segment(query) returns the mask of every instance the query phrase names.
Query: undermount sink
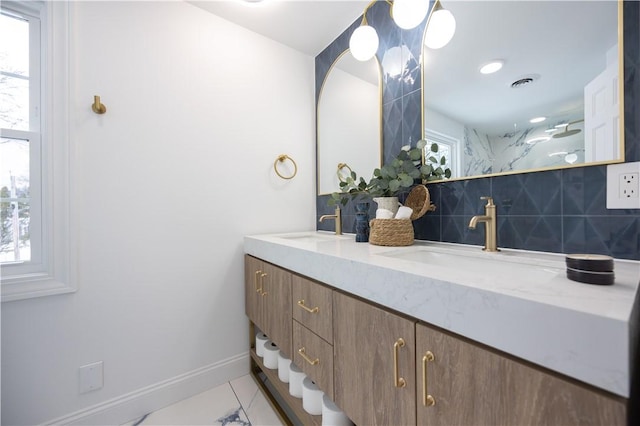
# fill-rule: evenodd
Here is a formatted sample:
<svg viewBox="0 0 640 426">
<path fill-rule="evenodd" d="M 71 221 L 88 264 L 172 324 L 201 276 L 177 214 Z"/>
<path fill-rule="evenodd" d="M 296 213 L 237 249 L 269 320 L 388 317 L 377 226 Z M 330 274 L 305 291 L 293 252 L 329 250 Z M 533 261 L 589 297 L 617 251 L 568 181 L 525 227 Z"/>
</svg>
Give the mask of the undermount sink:
<svg viewBox="0 0 640 426">
<path fill-rule="evenodd" d="M 349 238 L 344 236 L 331 234 L 324 234 L 316 232 L 305 232 L 303 233 L 298 233 L 286 235 L 278 235 L 278 238 L 281 238 L 287 240 L 303 242 L 328 242 L 341 240 Z"/>
<path fill-rule="evenodd" d="M 450 268 L 458 272 L 475 274 L 479 276 L 491 275 L 506 279 L 521 279 L 524 275 L 529 280 L 538 282 L 551 280 L 559 274 L 564 274 L 565 267 L 563 258 L 556 256 L 539 253 L 529 253 L 514 251 L 502 251 L 495 253 L 485 252 L 478 248 L 463 247 L 459 248 L 425 247 L 415 247 L 411 249 L 380 253 L 381 256 L 445 268 Z"/>
</svg>

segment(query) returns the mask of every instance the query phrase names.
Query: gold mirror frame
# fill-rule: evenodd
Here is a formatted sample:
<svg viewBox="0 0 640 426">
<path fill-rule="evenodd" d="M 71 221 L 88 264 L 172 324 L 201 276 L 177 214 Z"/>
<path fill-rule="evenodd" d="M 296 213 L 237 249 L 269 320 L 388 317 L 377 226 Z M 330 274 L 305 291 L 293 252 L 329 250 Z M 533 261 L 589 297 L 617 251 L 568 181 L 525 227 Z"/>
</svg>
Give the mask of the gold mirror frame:
<svg viewBox="0 0 640 426">
<path fill-rule="evenodd" d="M 365 136 L 360 141 L 360 145 L 354 146 L 355 137 L 350 137 L 343 141 L 335 141 L 331 138 L 331 149 L 327 151 L 322 138 L 326 137 L 323 125 L 328 117 L 322 117 L 322 105 L 323 95 L 326 95 L 327 82 L 333 71 L 339 70 L 346 74 L 350 74 L 340 68 L 339 63 L 344 57 L 352 57 L 348 48 L 336 58 L 325 74 L 316 105 L 316 167 L 317 195 L 326 195 L 336 191 L 340 191 L 339 184 L 341 174 L 346 170 L 353 170 L 366 179 L 372 174 L 374 169 L 382 166 L 383 154 L 382 99 L 383 101 L 382 74 L 381 66 L 376 56 L 371 60 L 375 62 L 377 73 L 377 111 L 376 115 L 378 123 L 377 127 L 371 130 L 369 134 L 376 134 L 378 139 L 378 152 L 376 164 L 364 165 L 359 161 L 363 154 L 371 154 L 371 137 Z M 342 118 L 351 117 L 354 110 L 362 109 L 360 104 L 352 105 L 343 104 L 345 110 L 337 113 Z M 351 153 L 336 154 L 336 152 L 345 150 L 345 146 L 350 147 Z M 326 187 L 329 180 L 336 184 L 330 190 Z M 353 96 L 349 93 L 344 93 L 350 100 Z M 357 130 L 351 129 L 351 133 L 360 134 Z M 369 66 L 369 61 L 361 63 Z M 360 119 L 361 125 L 365 125 Z M 323 179 L 327 177 L 323 185 Z"/>
<path fill-rule="evenodd" d="M 623 28 L 624 24 L 623 17 L 623 0 L 617 0 L 617 17 L 618 23 L 617 27 L 618 53 L 618 85 L 619 107 L 619 124 L 618 128 L 619 142 L 618 153 L 619 151 L 619 158 L 605 161 L 600 161 L 532 168 L 519 170 L 513 170 L 468 176 L 459 176 L 447 180 L 449 181 L 473 179 L 516 174 L 537 172 L 550 170 L 565 169 L 597 165 L 620 163 L 625 161 L 624 109 L 624 57 Z M 422 52 L 420 61 L 421 63 L 421 111 L 422 137 L 428 141 L 433 139 L 428 135 L 425 120 L 425 78 L 427 78 L 425 70 L 425 57 L 424 50 L 427 49 L 424 44 L 426 32 L 433 10 L 433 6 L 429 14 L 423 35 L 421 48 Z M 465 142 L 460 140 L 462 149 Z M 455 31 L 460 31 L 459 26 Z M 443 46 L 443 51 L 448 46 Z M 516 44 L 513 40 L 510 43 Z M 446 9 L 446 0 L 444 6 Z M 490 0 L 485 3 L 491 3 Z M 580 7 L 578 3 L 576 7 Z"/>
</svg>

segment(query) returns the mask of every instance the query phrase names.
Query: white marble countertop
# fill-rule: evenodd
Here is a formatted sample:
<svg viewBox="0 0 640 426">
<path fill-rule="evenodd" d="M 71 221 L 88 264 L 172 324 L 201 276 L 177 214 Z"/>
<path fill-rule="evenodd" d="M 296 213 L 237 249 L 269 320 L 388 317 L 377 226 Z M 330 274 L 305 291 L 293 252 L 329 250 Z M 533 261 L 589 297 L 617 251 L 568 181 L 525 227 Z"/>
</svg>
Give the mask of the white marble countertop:
<svg viewBox="0 0 640 426">
<path fill-rule="evenodd" d="M 329 232 L 311 232 L 246 236 L 244 243 L 244 252 L 389 308 L 624 397 L 628 397 L 630 392 L 631 348 L 640 309 L 635 309 L 640 277 L 640 262 L 615 260 L 615 284 L 611 286 L 588 285 L 566 279 L 564 255 L 503 249 L 500 253 L 486 253 L 476 246 L 419 241 L 408 247 L 386 247 L 356 242 L 353 235 L 335 236 Z"/>
</svg>

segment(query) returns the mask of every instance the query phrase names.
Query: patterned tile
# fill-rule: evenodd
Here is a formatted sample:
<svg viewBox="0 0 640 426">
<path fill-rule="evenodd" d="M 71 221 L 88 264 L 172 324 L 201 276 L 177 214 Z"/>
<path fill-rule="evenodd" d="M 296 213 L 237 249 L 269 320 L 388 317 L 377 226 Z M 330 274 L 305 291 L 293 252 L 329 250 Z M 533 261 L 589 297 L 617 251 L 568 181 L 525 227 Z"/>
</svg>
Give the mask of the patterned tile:
<svg viewBox="0 0 640 426">
<path fill-rule="evenodd" d="M 530 173 L 497 177 L 493 178 L 493 196 L 499 214 L 516 215 L 561 215 L 561 171 L 550 171 L 550 172 Z"/>
<path fill-rule="evenodd" d="M 563 218 L 563 235 L 564 243 L 563 252 L 568 253 L 587 253 L 604 254 L 619 258 L 640 260 L 640 219 L 636 217 L 618 217 L 608 216 L 576 217 L 568 216 Z"/>
<path fill-rule="evenodd" d="M 402 140 L 403 144 L 410 144 L 413 146 L 422 138 L 421 101 L 421 91 L 415 91 L 402 97 L 402 118 Z"/>
</svg>

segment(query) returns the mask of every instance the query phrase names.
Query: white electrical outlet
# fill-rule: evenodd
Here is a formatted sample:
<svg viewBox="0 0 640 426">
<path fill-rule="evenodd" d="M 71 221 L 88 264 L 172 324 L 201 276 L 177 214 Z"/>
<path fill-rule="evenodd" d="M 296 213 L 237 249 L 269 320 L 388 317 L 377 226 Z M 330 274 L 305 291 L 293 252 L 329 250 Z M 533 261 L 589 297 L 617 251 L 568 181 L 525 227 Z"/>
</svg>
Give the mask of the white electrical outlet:
<svg viewBox="0 0 640 426">
<path fill-rule="evenodd" d="M 640 209 L 640 162 L 631 162 L 611 165 L 607 166 L 607 209 Z"/>
<path fill-rule="evenodd" d="M 639 173 L 623 173 L 619 175 L 620 182 L 619 183 L 619 198 L 638 198 L 639 182 L 638 184 L 639 177 Z"/>
<path fill-rule="evenodd" d="M 103 361 L 92 363 L 79 368 L 79 391 L 81 394 L 93 391 L 103 387 Z"/>
</svg>

